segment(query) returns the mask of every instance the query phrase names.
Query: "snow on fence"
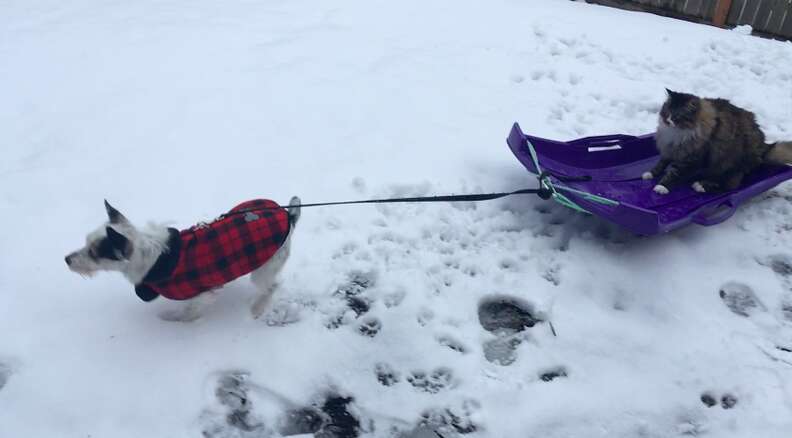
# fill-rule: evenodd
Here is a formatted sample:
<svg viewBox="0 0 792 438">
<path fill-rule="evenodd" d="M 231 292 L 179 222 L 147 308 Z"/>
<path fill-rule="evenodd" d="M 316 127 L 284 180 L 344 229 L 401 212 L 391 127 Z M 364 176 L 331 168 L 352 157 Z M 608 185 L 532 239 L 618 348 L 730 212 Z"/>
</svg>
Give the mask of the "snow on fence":
<svg viewBox="0 0 792 438">
<path fill-rule="evenodd" d="M 664 12 L 698 21 L 705 21 L 719 26 L 751 25 L 755 31 L 772 36 L 788 39 L 792 39 L 792 0 L 587 0 L 591 2 L 636 9 L 641 9 L 659 12 Z"/>
</svg>

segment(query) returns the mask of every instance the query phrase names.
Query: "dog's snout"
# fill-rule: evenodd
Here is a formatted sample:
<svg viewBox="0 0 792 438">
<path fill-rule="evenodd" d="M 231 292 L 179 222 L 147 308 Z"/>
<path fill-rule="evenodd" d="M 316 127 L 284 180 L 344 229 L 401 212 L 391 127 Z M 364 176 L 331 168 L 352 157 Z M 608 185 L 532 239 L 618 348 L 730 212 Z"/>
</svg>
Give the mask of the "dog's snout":
<svg viewBox="0 0 792 438">
<path fill-rule="evenodd" d="M 71 265 L 72 261 L 72 256 L 71 254 L 66 256 L 65 257 L 64 259 L 67 265 Z"/>
</svg>

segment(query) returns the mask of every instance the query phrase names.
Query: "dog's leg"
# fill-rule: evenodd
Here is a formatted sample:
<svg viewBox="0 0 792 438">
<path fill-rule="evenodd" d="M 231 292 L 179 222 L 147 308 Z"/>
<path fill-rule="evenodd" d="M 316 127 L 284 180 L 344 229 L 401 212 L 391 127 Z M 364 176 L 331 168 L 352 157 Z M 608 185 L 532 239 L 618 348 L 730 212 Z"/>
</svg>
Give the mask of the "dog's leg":
<svg viewBox="0 0 792 438">
<path fill-rule="evenodd" d="M 175 322 L 191 322 L 196 320 L 202 316 L 204 309 L 216 301 L 217 293 L 213 290 L 211 290 L 200 294 L 196 297 L 186 301 L 181 309 L 162 312 L 160 316 L 163 320 Z"/>
<path fill-rule="evenodd" d="M 267 263 L 251 273 L 251 280 L 256 286 L 259 291 L 259 295 L 255 299 L 251 308 L 251 312 L 254 318 L 258 318 L 262 315 L 269 304 L 272 296 L 277 286 L 276 278 L 288 259 L 290 252 L 290 248 L 291 236 L 289 236 L 283 245 Z"/>
</svg>

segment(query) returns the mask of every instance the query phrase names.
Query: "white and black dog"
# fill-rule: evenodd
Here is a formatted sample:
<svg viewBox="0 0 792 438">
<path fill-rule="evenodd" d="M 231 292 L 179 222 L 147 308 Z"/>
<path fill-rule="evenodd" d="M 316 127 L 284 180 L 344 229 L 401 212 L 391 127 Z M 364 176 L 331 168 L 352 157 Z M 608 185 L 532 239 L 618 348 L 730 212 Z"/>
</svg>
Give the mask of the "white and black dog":
<svg viewBox="0 0 792 438">
<path fill-rule="evenodd" d="M 213 290 L 236 278 L 249 273 L 259 292 L 251 308 L 252 315 L 257 318 L 263 313 L 276 287 L 276 277 L 289 257 L 292 233 L 300 215 L 300 199 L 293 196 L 288 208 L 283 208 L 273 201 L 259 199 L 242 203 L 209 224 L 203 223 L 181 231 L 163 226 L 150 225 L 145 229 L 138 229 L 122 214 L 105 201 L 108 221 L 87 236 L 84 247 L 67 255 L 64 259 L 71 270 L 85 276 L 91 276 L 99 271 L 119 271 L 134 285 L 136 294 L 145 301 L 150 301 L 161 295 L 167 298 L 186 301 L 187 305 L 182 310 L 162 315 L 167 320 L 191 321 L 199 317 L 203 308 L 215 299 Z"/>
</svg>

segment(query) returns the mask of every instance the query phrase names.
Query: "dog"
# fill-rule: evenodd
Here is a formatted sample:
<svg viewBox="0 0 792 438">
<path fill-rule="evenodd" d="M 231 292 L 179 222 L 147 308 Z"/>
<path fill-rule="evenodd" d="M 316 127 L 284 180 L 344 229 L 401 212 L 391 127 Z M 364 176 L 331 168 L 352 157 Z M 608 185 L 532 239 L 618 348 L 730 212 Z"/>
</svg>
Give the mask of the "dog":
<svg viewBox="0 0 792 438">
<path fill-rule="evenodd" d="M 105 200 L 108 221 L 86 236 L 86 246 L 67 255 L 65 261 L 71 271 L 89 277 L 100 271 L 114 271 L 122 273 L 134 286 L 137 296 L 148 303 L 160 296 L 187 302 L 183 309 L 161 315 L 165 320 L 190 321 L 200 318 L 203 308 L 215 300 L 215 290 L 238 277 L 249 274 L 259 292 L 250 310 L 255 319 L 262 315 L 277 285 L 276 278 L 289 257 L 292 234 L 300 216 L 300 199 L 294 196 L 286 209 L 271 200 L 258 199 L 242 203 L 209 223 L 201 223 L 181 231 L 163 226 L 150 225 L 145 229 L 138 229 L 122 214 Z"/>
</svg>

